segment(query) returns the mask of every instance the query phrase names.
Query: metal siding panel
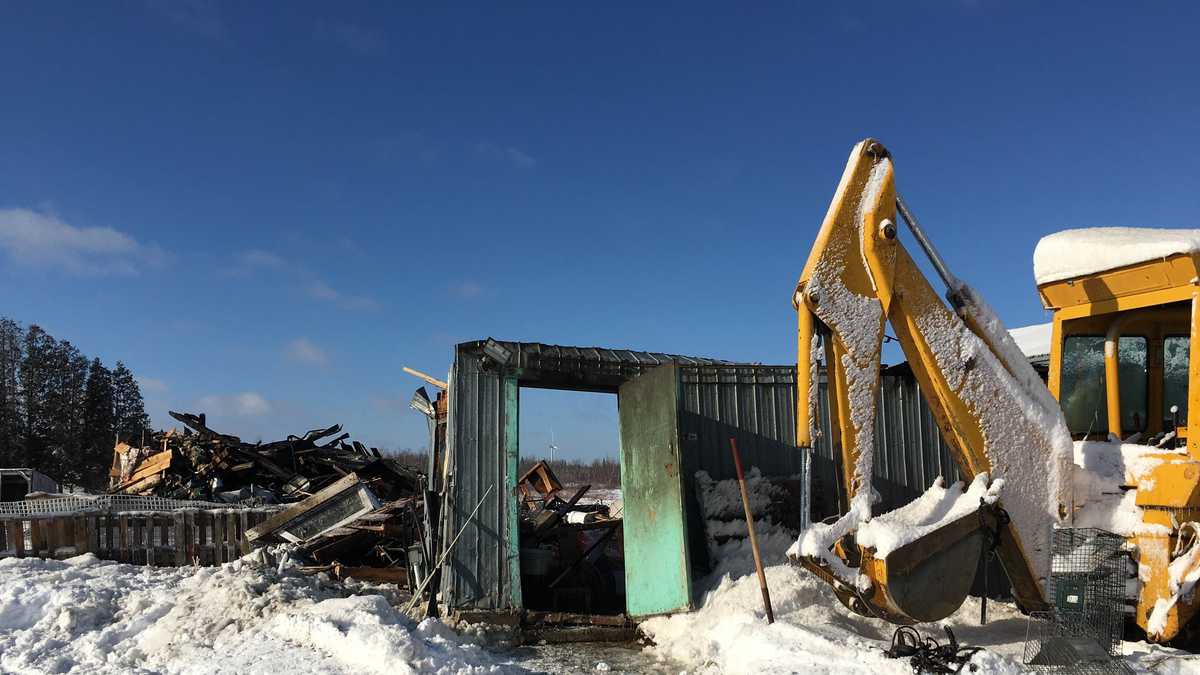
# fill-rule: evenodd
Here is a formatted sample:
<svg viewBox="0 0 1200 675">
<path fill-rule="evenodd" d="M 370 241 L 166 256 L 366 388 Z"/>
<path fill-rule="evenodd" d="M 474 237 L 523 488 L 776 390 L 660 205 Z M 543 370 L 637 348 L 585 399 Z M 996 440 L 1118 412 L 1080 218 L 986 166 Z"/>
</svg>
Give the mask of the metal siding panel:
<svg viewBox="0 0 1200 675">
<path fill-rule="evenodd" d="M 447 450 L 453 457 L 453 485 L 451 497 L 450 537 L 462 529 L 462 537 L 450 557 L 447 585 L 450 606 L 457 608 L 508 608 L 511 600 L 509 584 L 505 583 L 504 548 L 502 539 L 506 509 L 505 471 L 506 461 L 502 445 L 502 419 L 504 415 L 500 380 L 494 373 L 481 371 L 479 359 L 461 349 L 456 354 L 452 387 L 453 433 Z M 492 493 L 472 521 L 464 526 L 464 522 L 489 486 L 493 486 Z"/>
</svg>

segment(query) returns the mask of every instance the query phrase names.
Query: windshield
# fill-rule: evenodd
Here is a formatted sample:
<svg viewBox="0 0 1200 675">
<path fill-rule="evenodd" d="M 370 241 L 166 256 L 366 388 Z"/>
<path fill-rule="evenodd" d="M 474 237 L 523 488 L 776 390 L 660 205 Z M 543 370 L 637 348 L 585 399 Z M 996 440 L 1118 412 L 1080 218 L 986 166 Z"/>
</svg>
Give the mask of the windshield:
<svg viewBox="0 0 1200 675">
<path fill-rule="evenodd" d="M 1104 336 L 1069 336 L 1064 341 L 1060 398 L 1060 403 L 1072 434 L 1108 432 L 1108 421 L 1105 391 L 1106 381 L 1104 363 Z M 1147 419 L 1147 340 L 1139 336 L 1121 336 L 1118 343 L 1118 358 L 1122 432 L 1126 434 L 1145 430 Z"/>
</svg>

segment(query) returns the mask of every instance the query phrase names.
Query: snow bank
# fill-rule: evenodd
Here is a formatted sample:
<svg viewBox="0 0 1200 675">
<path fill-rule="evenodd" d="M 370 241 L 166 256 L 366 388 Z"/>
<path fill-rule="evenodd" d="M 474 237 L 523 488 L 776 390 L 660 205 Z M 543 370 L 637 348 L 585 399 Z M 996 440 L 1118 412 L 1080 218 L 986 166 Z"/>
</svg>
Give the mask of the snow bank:
<svg viewBox="0 0 1200 675">
<path fill-rule="evenodd" d="M 749 539 L 739 486 L 736 480 L 714 481 L 706 471 L 697 471 L 696 476 L 697 495 L 703 516 L 711 569 L 708 579 L 718 580 L 727 575 L 739 576 L 753 572 L 753 554 Z M 772 504 L 787 498 L 787 490 L 763 477 L 758 467 L 751 467 L 746 474 L 747 490 L 755 525 L 761 556 L 765 565 L 785 562 L 787 551 L 799 533 L 775 521 L 770 512 Z"/>
<path fill-rule="evenodd" d="M 963 517 L 977 512 L 982 503 L 993 504 L 998 500 L 1003 480 L 994 481 L 989 487 L 988 474 L 982 473 L 977 475 L 965 493 L 960 481 L 945 489 L 941 477 L 919 498 L 897 509 L 874 518 L 859 528 L 856 541 L 861 545 L 873 548 L 876 556 L 886 556 L 897 549 Z"/>
<path fill-rule="evenodd" d="M 792 565 L 777 565 L 766 568 L 776 622 L 767 626 L 755 575 L 747 575 L 735 580 L 726 576 L 706 597 L 698 612 L 651 619 L 641 624 L 641 630 L 656 643 L 650 653 L 685 664 L 689 673 L 761 674 L 803 673 L 815 675 L 862 673 L 909 675 L 913 672 L 907 660 L 891 660 L 882 655 L 895 627 L 883 621 L 858 617 L 842 607 L 824 583 Z M 1003 648 L 1004 654 L 991 651 L 978 654 L 973 661 L 980 666 L 979 672 L 1003 674 L 1024 672 L 1018 664 L 1025 623 L 1012 609 L 993 603 L 989 609 L 993 619 L 990 644 L 999 637 L 1015 643 Z M 948 621 L 962 640 L 973 634 L 970 625 L 978 615 L 978 604 L 970 602 Z M 935 626 L 924 626 L 924 631 L 944 642 L 944 635 Z"/>
<path fill-rule="evenodd" d="M 1037 285 L 1077 277 L 1166 257 L 1182 253 L 1194 253 L 1200 251 L 1200 230 L 1120 227 L 1098 227 L 1066 230 L 1043 237 L 1035 248 L 1033 264 Z"/>
<path fill-rule="evenodd" d="M 437 620 L 414 623 L 399 613 L 383 596 L 362 585 L 327 584 L 318 578 L 275 573 L 240 561 L 213 568 L 150 568 L 103 562 L 90 554 L 63 561 L 31 559 L 0 559 L 0 672 L 173 673 L 493 673 L 505 671 L 484 649 L 462 640 Z M 368 591 L 363 595 L 344 597 L 348 590 Z"/>
</svg>

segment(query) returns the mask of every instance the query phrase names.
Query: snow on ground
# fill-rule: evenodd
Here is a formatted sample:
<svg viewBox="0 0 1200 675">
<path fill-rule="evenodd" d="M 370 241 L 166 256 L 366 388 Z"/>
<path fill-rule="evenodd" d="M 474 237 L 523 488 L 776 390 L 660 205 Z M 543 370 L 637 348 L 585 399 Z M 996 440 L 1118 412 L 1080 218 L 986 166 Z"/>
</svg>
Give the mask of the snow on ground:
<svg viewBox="0 0 1200 675">
<path fill-rule="evenodd" d="M 240 561 L 218 567 L 148 568 L 101 561 L 90 554 L 66 560 L 0 559 L 0 672 L 7 673 L 475 673 L 524 672 L 502 664 L 479 646 L 460 638 L 436 619 L 416 623 L 401 615 L 376 588 L 328 583 L 320 579 L 262 568 Z M 346 598 L 346 589 L 366 592 Z"/>
<path fill-rule="evenodd" d="M 886 658 L 883 654 L 896 627 L 883 621 L 859 616 L 842 607 L 827 585 L 799 567 L 781 563 L 765 568 L 776 622 L 767 626 L 760 592 L 748 554 L 740 559 L 742 575 L 728 575 L 703 581 L 711 585 L 698 612 L 650 619 L 641 628 L 657 644 L 648 651 L 658 657 L 684 664 L 687 672 L 699 675 L 777 674 L 801 672 L 814 675 L 869 673 L 876 675 L 909 675 L 913 672 L 907 660 Z M 977 672 L 1001 675 L 1034 672 L 1021 664 L 1027 625 L 1026 617 L 1008 603 L 989 602 L 987 625 L 979 626 L 980 600 L 969 597 L 962 608 L 942 623 L 951 627 L 962 646 L 984 647 L 970 662 L 978 666 Z M 1200 656 L 1156 645 L 1125 642 L 1126 661 L 1138 675 L 1200 675 Z M 916 626 L 922 634 L 946 643 L 940 625 L 928 624 Z M 734 561 L 725 560 L 725 568 L 735 568 Z"/>
</svg>

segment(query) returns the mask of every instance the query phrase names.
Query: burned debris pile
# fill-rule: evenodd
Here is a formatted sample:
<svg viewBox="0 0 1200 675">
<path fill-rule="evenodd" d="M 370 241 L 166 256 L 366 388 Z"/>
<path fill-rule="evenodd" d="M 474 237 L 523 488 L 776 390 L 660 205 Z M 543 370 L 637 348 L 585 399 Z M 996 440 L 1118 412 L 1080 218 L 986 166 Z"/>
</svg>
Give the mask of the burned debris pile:
<svg viewBox="0 0 1200 675">
<path fill-rule="evenodd" d="M 118 442 L 114 450 L 110 493 L 150 496 L 231 504 L 279 504 L 284 506 L 265 521 L 245 531 L 245 543 L 254 548 L 285 543 L 294 545 L 288 553 L 308 573 L 326 572 L 339 579 L 350 578 L 408 586 L 425 567 L 427 493 L 423 474 L 355 441 L 349 441 L 340 424 L 269 443 L 247 443 L 235 436 L 220 433 L 208 428 L 204 414 L 171 412 L 171 416 L 185 426 L 184 432 L 173 430 L 154 434 L 140 447 Z"/>
<path fill-rule="evenodd" d="M 185 431 L 170 430 L 153 434 L 139 447 L 120 442 L 116 444 L 110 478 L 110 493 L 234 503 L 286 503 L 302 500 L 351 473 L 373 465 L 375 472 L 391 473 L 391 481 L 411 492 L 418 490 L 422 480 L 416 471 L 384 458 L 379 451 L 356 441 L 349 442 L 340 425 L 310 431 L 301 436 L 292 435 L 283 440 L 266 443 L 247 443 L 235 436 L 220 433 L 208 428 L 204 415 L 170 411 L 170 415 L 185 426 Z"/>
<path fill-rule="evenodd" d="M 584 501 L 592 486 L 565 489 L 548 465 L 542 461 L 534 465 L 519 481 L 520 501 L 520 552 L 522 583 L 525 603 L 528 608 L 545 612 L 620 615 L 624 612 L 624 564 L 620 514 L 611 505 Z"/>
</svg>

